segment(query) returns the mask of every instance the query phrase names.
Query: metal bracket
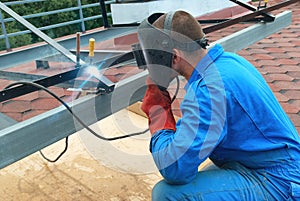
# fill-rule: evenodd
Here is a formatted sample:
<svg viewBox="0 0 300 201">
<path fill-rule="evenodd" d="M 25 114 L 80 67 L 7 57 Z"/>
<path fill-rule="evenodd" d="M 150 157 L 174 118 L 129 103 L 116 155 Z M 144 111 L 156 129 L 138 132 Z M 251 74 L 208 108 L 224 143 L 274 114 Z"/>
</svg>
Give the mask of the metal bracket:
<svg viewBox="0 0 300 201">
<path fill-rule="evenodd" d="M 299 2 L 299 0 L 290 0 L 288 1 L 282 2 L 266 8 L 265 9 L 257 10 L 255 12 L 241 16 L 234 18 L 218 23 L 218 24 L 203 28 L 204 33 L 210 33 L 238 23 L 247 21 L 252 19 L 256 17 L 256 16 L 263 15 L 271 11 L 276 10 L 283 7 L 287 6 L 291 4 Z"/>
<path fill-rule="evenodd" d="M 254 6 L 250 4 L 242 2 L 238 0 L 230 0 L 230 1 L 235 3 L 245 8 L 246 8 L 251 11 L 255 11 L 254 12 L 258 10 L 259 9 Z M 276 17 L 270 14 L 264 13 L 260 14 L 264 16 L 264 21 L 266 22 L 270 22 L 274 21 L 275 18 Z"/>
</svg>

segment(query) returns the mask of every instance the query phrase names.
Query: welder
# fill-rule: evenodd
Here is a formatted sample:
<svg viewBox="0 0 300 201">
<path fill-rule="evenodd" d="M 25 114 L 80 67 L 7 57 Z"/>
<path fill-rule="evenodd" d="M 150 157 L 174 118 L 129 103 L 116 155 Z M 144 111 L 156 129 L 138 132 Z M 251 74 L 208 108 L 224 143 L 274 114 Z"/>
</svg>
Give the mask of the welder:
<svg viewBox="0 0 300 201">
<path fill-rule="evenodd" d="M 141 109 L 147 114 L 151 133 L 150 150 L 156 165 L 164 179 L 155 185 L 152 191 L 152 200 L 210 200 L 214 201 L 225 200 L 260 200 L 300 200 L 300 142 L 298 132 L 280 105 L 266 82 L 256 68 L 245 59 L 234 53 L 225 52 L 221 45 L 217 44 L 208 49 L 208 42 L 198 21 L 191 15 L 184 11 L 153 14 L 143 21 L 138 28 L 139 45 L 142 51 L 141 58 L 137 59 L 139 64 L 147 66 L 150 75 L 146 82 L 148 86 Z M 180 107 L 182 115 L 176 123 L 171 108 L 172 101 L 167 89 L 170 82 L 178 73 L 188 81 L 185 87 L 186 93 Z M 204 162 L 208 157 L 216 167 L 198 171 L 199 165 Z"/>
</svg>

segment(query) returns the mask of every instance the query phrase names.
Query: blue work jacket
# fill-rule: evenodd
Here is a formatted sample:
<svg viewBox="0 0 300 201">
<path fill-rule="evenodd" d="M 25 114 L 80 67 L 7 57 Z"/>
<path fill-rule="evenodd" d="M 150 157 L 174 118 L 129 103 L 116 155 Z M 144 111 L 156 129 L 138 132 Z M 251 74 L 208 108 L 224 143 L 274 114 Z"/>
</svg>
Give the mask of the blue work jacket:
<svg viewBox="0 0 300 201">
<path fill-rule="evenodd" d="M 166 181 L 181 184 L 189 182 L 196 176 L 200 164 L 209 157 L 216 165 L 221 166 L 228 162 L 237 162 L 249 168 L 256 169 L 272 166 L 278 162 L 300 159 L 299 136 L 294 126 L 278 102 L 268 85 L 255 67 L 242 57 L 233 53 L 225 52 L 221 45 L 217 44 L 209 50 L 207 55 L 199 61 L 185 87 L 186 94 L 181 104 L 182 118 L 177 122 L 176 132 L 169 130 L 159 130 L 151 138 L 150 147 L 155 163 Z"/>
</svg>

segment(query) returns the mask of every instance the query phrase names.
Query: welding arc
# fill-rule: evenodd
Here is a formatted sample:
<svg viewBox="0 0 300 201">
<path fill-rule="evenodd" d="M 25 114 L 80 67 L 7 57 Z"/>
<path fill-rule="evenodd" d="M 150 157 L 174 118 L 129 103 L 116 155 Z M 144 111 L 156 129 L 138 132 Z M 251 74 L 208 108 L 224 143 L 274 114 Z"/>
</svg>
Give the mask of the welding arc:
<svg viewBox="0 0 300 201">
<path fill-rule="evenodd" d="M 47 88 L 39 84 L 31 82 L 20 81 L 8 85 L 4 88 L 7 89 L 17 85 L 27 85 L 35 87 L 41 90 L 43 90 L 52 96 L 62 104 L 71 114 L 81 125 L 96 137 L 106 141 L 110 141 L 117 140 L 134 136 L 143 134 L 150 130 L 149 129 L 149 128 L 143 131 L 114 137 L 110 137 L 110 138 L 102 136 L 98 134 L 82 121 L 63 100 L 54 93 L 52 92 Z M 41 150 L 39 151 L 43 158 L 48 161 L 53 163 L 55 162 L 67 151 L 68 147 L 68 135 L 65 139 L 65 147 L 63 151 L 61 152 L 57 158 L 53 160 L 49 159 L 43 154 Z M 176 77 L 177 83 L 177 87 L 174 95 L 172 99 L 172 103 L 175 100 L 179 90 L 179 80 L 178 76 Z"/>
</svg>

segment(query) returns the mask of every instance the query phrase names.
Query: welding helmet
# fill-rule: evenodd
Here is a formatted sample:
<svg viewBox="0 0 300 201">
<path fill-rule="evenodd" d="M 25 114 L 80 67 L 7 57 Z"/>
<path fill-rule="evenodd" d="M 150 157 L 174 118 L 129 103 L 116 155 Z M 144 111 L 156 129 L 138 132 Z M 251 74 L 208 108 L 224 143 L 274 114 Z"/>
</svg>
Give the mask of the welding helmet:
<svg viewBox="0 0 300 201">
<path fill-rule="evenodd" d="M 200 48 L 206 48 L 207 44 L 207 40 L 204 37 L 196 41 L 189 38 L 173 31 L 171 29 L 172 22 L 175 11 L 172 11 L 168 13 L 167 12 L 166 16 L 163 29 L 160 29 L 153 26 L 153 23 L 160 17 L 165 13 L 155 13 L 149 16 L 149 17 L 142 21 L 137 30 L 138 37 L 140 44 L 133 44 L 133 52 L 137 62 L 138 68 L 147 68 L 150 76 L 154 82 L 161 90 L 165 90 L 168 86 L 175 72 L 172 68 L 173 49 L 176 48 L 187 51 L 193 51 Z"/>
</svg>

